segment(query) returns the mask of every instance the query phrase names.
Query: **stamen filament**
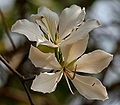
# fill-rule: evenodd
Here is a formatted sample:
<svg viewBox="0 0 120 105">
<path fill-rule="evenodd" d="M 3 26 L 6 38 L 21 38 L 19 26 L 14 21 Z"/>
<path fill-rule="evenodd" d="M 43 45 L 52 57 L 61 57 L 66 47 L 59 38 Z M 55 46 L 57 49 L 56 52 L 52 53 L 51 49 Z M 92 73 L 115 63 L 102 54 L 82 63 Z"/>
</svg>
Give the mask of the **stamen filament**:
<svg viewBox="0 0 120 105">
<path fill-rule="evenodd" d="M 71 80 L 72 80 L 72 78 L 70 74 L 69 74 L 67 70 L 65 70 L 66 73 Z"/>
<path fill-rule="evenodd" d="M 57 84 L 60 80 L 60 79 L 62 76 L 63 75 L 61 71 L 60 74 L 57 79 L 53 89 L 55 88 Z"/>
<path fill-rule="evenodd" d="M 77 64 L 76 64 L 74 73 L 72 77 L 71 76 L 68 72 L 69 71 L 65 70 L 66 73 L 71 80 L 73 80 L 75 77 L 77 66 Z"/>
<path fill-rule="evenodd" d="M 56 83 L 58 83 L 61 77 L 62 72 L 61 72 L 56 81 Z"/>
<path fill-rule="evenodd" d="M 55 27 L 57 35 L 57 37 L 56 41 L 60 40 L 59 39 L 59 34 L 57 30 L 57 25 L 55 20 Z"/>
<path fill-rule="evenodd" d="M 69 88 L 70 92 L 75 96 L 77 96 L 72 90 L 67 77 L 65 73 L 64 74 L 65 78 Z"/>
<path fill-rule="evenodd" d="M 77 66 L 77 64 L 76 64 L 74 73 L 72 79 L 72 81 L 75 77 Z"/>
</svg>

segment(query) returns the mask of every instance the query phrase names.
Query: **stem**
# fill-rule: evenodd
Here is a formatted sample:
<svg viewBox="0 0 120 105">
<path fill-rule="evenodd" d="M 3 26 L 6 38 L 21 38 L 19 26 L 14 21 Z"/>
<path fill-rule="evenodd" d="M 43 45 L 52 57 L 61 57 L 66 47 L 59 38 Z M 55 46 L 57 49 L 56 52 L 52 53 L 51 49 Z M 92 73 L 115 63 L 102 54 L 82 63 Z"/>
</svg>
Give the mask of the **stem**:
<svg viewBox="0 0 120 105">
<path fill-rule="evenodd" d="M 15 44 L 14 43 L 12 39 L 8 30 L 8 28 L 5 21 L 5 18 L 2 11 L 1 12 L 1 8 L 0 11 L 1 19 L 2 19 L 5 30 L 10 41 L 14 50 L 16 50 Z"/>
<path fill-rule="evenodd" d="M 19 79 L 19 78 L 25 90 L 26 93 L 28 97 L 29 100 L 31 105 L 34 105 L 34 103 L 33 102 L 29 90 L 27 89 L 27 86 L 26 86 L 25 81 L 27 81 L 27 80 L 31 80 L 31 79 L 28 79 L 23 76 L 18 72 L 15 69 L 12 68 L 8 62 L 0 55 L 0 59 L 8 67 L 11 72 L 13 72 L 15 75 L 18 76 Z M 33 78 L 32 79 L 33 79 Z"/>
<path fill-rule="evenodd" d="M 23 84 L 24 89 L 26 92 L 26 93 L 31 105 L 35 105 L 32 100 L 31 95 L 25 83 L 25 81 L 21 80 L 22 86 Z"/>
<path fill-rule="evenodd" d="M 0 59 L 9 69 L 9 70 L 19 77 L 19 78 L 24 79 L 25 79 L 24 76 L 21 75 L 21 74 L 11 67 L 11 66 L 0 54 Z"/>
</svg>

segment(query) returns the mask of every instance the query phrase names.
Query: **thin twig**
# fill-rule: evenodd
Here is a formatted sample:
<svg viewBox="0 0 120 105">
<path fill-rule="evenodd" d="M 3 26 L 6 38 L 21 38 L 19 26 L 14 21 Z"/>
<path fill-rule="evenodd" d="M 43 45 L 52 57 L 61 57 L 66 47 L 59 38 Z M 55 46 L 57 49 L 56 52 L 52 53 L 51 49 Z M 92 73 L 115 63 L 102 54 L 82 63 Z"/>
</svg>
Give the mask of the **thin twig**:
<svg viewBox="0 0 120 105">
<path fill-rule="evenodd" d="M 31 95 L 24 81 L 22 79 L 21 82 L 25 90 L 29 100 L 31 104 L 31 105 L 35 105 L 32 100 Z"/>
<path fill-rule="evenodd" d="M 14 50 L 16 50 L 15 44 L 14 43 L 12 39 L 8 30 L 8 28 L 6 24 L 4 15 L 2 11 L 1 10 L 0 8 L 0 13 L 3 23 L 5 30 L 10 41 Z"/>
<path fill-rule="evenodd" d="M 31 105 L 35 105 L 34 104 L 31 97 L 29 90 L 28 90 L 26 85 L 25 82 L 26 80 L 30 80 L 31 79 L 27 79 L 14 69 L 13 69 L 7 61 L 0 55 L 0 60 L 8 67 L 11 72 L 13 72 L 17 77 L 18 75 L 18 77 L 20 80 L 24 88 L 29 100 Z"/>
<path fill-rule="evenodd" d="M 25 79 L 24 76 L 23 76 L 13 68 L 11 66 L 0 54 L 0 60 L 8 67 L 11 72 L 12 72 L 20 78 Z"/>
<path fill-rule="evenodd" d="M 0 59 L 9 69 L 9 70 L 15 74 L 20 78 L 25 81 L 29 81 L 34 79 L 35 77 L 30 78 L 26 78 L 18 72 L 13 68 L 11 66 L 0 54 Z"/>
</svg>

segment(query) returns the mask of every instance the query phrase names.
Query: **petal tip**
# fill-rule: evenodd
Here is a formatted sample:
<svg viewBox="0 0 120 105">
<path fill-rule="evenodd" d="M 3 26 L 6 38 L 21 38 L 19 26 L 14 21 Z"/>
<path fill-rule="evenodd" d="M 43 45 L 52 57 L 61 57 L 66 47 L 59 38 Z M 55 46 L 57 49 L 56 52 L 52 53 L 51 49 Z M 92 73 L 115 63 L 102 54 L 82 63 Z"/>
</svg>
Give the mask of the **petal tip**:
<svg viewBox="0 0 120 105">
<path fill-rule="evenodd" d="M 109 99 L 109 97 L 107 96 L 103 99 L 101 100 L 104 101 L 105 101 Z"/>
<path fill-rule="evenodd" d="M 95 21 L 99 28 L 100 27 L 102 26 L 98 20 L 94 19 L 91 20 Z"/>
</svg>

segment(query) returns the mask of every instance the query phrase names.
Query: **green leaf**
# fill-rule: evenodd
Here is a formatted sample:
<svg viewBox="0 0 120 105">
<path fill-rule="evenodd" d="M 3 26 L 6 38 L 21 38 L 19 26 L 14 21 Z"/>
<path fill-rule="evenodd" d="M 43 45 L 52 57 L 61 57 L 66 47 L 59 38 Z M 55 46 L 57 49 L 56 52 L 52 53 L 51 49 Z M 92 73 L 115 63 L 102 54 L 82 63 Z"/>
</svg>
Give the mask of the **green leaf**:
<svg viewBox="0 0 120 105">
<path fill-rule="evenodd" d="M 56 48 L 54 48 L 49 46 L 43 45 L 39 45 L 37 48 L 41 51 L 45 53 L 54 53 Z"/>
</svg>

